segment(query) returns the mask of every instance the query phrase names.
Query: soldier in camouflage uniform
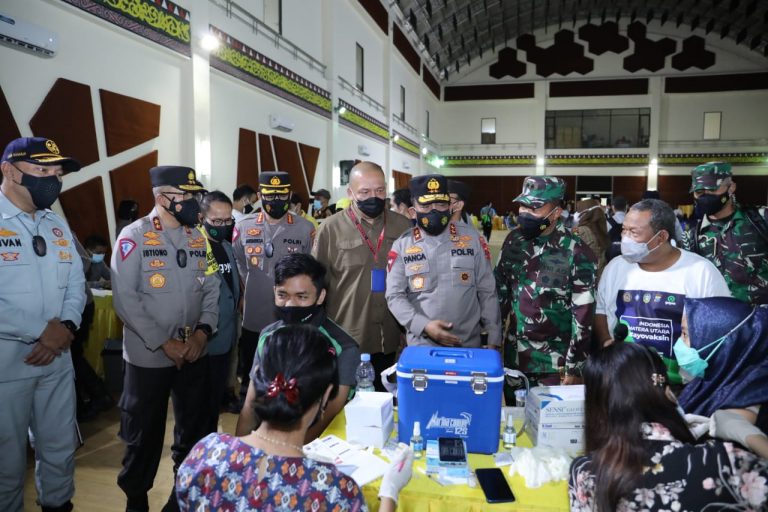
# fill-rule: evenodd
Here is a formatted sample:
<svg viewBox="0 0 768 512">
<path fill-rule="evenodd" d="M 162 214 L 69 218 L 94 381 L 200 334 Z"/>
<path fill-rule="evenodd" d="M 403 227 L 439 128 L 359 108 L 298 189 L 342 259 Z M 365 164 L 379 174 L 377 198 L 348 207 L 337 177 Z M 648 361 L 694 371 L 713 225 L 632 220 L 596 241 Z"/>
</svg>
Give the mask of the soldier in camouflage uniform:
<svg viewBox="0 0 768 512">
<path fill-rule="evenodd" d="M 504 354 L 505 365 L 521 369 L 532 380 L 531 384 L 558 384 L 560 368 L 565 367 L 565 384 L 581 383 L 581 368 L 587 356 L 594 310 L 596 261 L 595 255 L 581 239 L 565 227 L 560 216 L 565 184 L 560 178 L 536 176 L 525 178 L 522 194 L 514 200 L 520 204 L 519 226 L 512 230 L 505 240 L 495 274 L 503 322 L 509 316 Z"/>
<path fill-rule="evenodd" d="M 737 203 L 734 194 L 737 185 L 732 181 L 731 165 L 723 162 L 710 162 L 693 168 L 691 189 L 696 203 L 696 210 L 701 218 L 684 236 L 684 248 L 705 257 L 713 263 L 724 277 L 733 296 L 738 299 L 753 304 L 768 304 L 768 228 L 768 211 L 767 207 L 745 208 Z"/>
</svg>

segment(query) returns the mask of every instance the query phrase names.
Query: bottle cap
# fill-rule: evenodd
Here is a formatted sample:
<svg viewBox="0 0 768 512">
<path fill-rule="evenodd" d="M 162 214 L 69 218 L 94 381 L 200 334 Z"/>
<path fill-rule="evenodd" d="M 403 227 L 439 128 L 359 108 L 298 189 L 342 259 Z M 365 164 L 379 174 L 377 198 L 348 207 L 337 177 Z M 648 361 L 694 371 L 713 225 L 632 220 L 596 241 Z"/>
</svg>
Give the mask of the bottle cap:
<svg viewBox="0 0 768 512">
<path fill-rule="evenodd" d="M 361 361 L 365 362 L 369 362 L 370 360 L 370 354 L 368 353 L 361 353 L 360 358 Z"/>
<path fill-rule="evenodd" d="M 415 436 L 419 436 L 421 435 L 420 428 L 420 423 L 419 421 L 415 421 L 414 423 L 413 430 L 413 435 Z"/>
</svg>

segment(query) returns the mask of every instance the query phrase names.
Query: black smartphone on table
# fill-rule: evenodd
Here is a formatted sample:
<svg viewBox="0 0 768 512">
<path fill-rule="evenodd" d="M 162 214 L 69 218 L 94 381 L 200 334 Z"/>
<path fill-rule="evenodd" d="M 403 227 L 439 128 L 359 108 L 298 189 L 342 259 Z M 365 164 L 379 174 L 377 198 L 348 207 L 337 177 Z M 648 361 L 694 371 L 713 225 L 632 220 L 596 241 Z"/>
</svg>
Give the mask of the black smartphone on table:
<svg viewBox="0 0 768 512">
<path fill-rule="evenodd" d="M 514 502 L 515 498 L 509 485 L 500 469 L 496 468 L 475 469 L 476 478 L 484 493 L 488 503 L 503 503 Z"/>
</svg>

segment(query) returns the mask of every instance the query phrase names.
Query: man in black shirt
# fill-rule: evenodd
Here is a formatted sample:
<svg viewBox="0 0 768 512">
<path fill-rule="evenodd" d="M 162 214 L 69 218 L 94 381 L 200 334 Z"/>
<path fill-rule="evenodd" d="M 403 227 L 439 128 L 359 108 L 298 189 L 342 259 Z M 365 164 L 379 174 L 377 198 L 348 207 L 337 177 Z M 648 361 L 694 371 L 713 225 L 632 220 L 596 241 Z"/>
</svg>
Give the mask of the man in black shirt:
<svg viewBox="0 0 768 512">
<path fill-rule="evenodd" d="M 216 334 L 208 341 L 208 352 L 210 359 L 212 394 L 210 431 L 215 432 L 217 428 L 219 409 L 227 387 L 232 351 L 237 338 L 238 308 L 240 293 L 240 281 L 231 243 L 234 221 L 232 217 L 232 203 L 226 195 L 218 190 L 205 195 L 201 202 L 202 223 L 218 268 L 218 273 L 221 279 L 219 302 L 219 319 Z"/>
</svg>

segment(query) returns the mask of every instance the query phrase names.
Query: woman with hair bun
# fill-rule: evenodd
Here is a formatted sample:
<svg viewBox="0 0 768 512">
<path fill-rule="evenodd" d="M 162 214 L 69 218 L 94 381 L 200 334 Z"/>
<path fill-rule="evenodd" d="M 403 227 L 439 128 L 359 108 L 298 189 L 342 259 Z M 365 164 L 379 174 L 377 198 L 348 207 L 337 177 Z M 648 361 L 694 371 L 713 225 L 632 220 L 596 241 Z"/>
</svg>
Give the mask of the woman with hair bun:
<svg viewBox="0 0 768 512">
<path fill-rule="evenodd" d="M 597 511 L 604 512 L 637 510 L 648 511 L 681 511 L 765 510 L 768 505 L 768 462 L 727 442 L 711 441 L 697 445 L 685 421 L 679 412 L 667 385 L 666 367 L 655 350 L 635 343 L 617 343 L 588 358 L 583 371 L 585 390 L 585 442 L 587 455 L 573 460 L 569 484 L 570 511 L 575 512 Z"/>
<path fill-rule="evenodd" d="M 338 390 L 338 374 L 335 350 L 322 333 L 312 325 L 292 324 L 275 330 L 265 344 L 259 367 L 253 382 L 256 391 L 255 408 L 261 423 L 257 429 L 242 437 L 213 433 L 205 437 L 194 446 L 177 473 L 177 496 L 181 510 L 318 510 L 367 511 L 361 488 L 348 476 L 338 471 L 333 465 L 305 458 L 302 448 L 308 428 L 322 416 L 329 400 L 333 399 Z M 406 448 L 392 464 L 383 479 L 379 494 L 382 511 L 394 511 L 399 490 L 410 480 L 412 453 Z"/>
</svg>

